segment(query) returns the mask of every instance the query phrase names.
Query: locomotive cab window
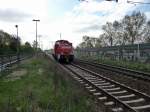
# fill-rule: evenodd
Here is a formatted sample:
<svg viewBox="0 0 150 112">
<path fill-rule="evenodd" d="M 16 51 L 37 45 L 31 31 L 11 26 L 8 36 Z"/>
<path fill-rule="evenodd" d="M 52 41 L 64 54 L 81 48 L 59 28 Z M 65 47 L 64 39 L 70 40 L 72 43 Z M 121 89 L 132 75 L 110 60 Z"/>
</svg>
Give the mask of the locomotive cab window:
<svg viewBox="0 0 150 112">
<path fill-rule="evenodd" d="M 55 46 L 56 50 L 59 46 L 57 43 Z"/>
</svg>

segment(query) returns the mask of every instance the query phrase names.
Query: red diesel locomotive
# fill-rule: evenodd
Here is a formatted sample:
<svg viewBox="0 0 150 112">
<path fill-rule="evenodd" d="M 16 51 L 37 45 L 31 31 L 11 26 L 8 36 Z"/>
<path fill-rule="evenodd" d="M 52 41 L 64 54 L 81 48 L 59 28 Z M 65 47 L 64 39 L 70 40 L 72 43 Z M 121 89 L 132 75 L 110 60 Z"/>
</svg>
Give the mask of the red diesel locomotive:
<svg viewBox="0 0 150 112">
<path fill-rule="evenodd" d="M 60 62 L 72 62 L 74 58 L 73 50 L 72 43 L 71 43 L 66 40 L 59 40 L 55 42 L 54 49 L 54 55 L 53 53 L 54 58 Z"/>
</svg>

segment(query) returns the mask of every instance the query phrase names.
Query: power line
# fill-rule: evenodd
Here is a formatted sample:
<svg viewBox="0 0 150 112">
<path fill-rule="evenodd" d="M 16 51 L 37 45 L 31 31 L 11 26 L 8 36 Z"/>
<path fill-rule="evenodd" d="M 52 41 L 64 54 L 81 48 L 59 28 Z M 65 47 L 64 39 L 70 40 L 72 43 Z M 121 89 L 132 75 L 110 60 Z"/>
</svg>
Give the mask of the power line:
<svg viewBox="0 0 150 112">
<path fill-rule="evenodd" d="M 150 2 L 136 2 L 127 0 L 127 3 L 134 4 L 148 4 L 149 6 Z"/>
</svg>

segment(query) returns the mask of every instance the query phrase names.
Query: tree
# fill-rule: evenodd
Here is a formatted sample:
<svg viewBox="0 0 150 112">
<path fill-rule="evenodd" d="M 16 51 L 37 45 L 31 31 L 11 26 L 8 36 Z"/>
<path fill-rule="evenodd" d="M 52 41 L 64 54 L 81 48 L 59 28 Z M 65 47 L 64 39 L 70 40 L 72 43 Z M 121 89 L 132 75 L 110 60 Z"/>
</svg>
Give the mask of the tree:
<svg viewBox="0 0 150 112">
<path fill-rule="evenodd" d="M 143 38 L 144 42 L 149 43 L 150 43 L 150 19 L 146 24 L 144 30 L 145 31 L 143 35 Z"/>
<path fill-rule="evenodd" d="M 83 40 L 85 43 L 86 48 L 93 48 L 94 46 L 92 42 L 92 39 L 88 36 L 83 36 Z"/>
<path fill-rule="evenodd" d="M 1 30 L 0 33 L 0 54 L 1 54 L 16 53 L 17 51 L 17 41 L 18 41 L 16 37 L 13 35 L 8 34 L 8 33 Z M 19 38 L 19 42 L 20 44 L 20 40 Z"/>
<path fill-rule="evenodd" d="M 102 47 L 109 46 L 109 44 L 107 43 L 109 43 L 107 39 L 106 38 L 107 35 L 104 33 L 99 36 L 99 40 L 101 41 L 101 45 Z"/>
<path fill-rule="evenodd" d="M 114 46 L 113 45 L 114 38 L 113 40 L 114 35 L 113 37 L 114 33 L 113 24 L 111 22 L 107 22 L 106 25 L 103 25 L 102 28 L 105 34 L 105 39 L 107 39 L 110 46 Z"/>
<path fill-rule="evenodd" d="M 150 19 L 147 23 L 146 21 L 146 17 L 144 13 L 138 12 L 134 12 L 130 15 L 126 15 L 122 20 L 118 21 L 114 21 L 113 23 L 109 22 L 102 26 L 103 32 L 104 33 L 100 35 L 99 38 L 95 38 L 88 36 L 83 36 L 83 41 L 79 46 L 83 48 L 93 48 L 117 45 L 120 45 L 133 44 L 137 42 L 145 42 L 149 43 L 150 41 Z"/>
<path fill-rule="evenodd" d="M 96 40 L 95 47 L 96 48 L 98 48 L 102 47 L 102 42 L 101 38 L 99 38 Z"/>
<path fill-rule="evenodd" d="M 81 42 L 77 47 L 78 48 L 86 48 L 86 46 L 85 42 Z"/>
<path fill-rule="evenodd" d="M 29 42 L 25 42 L 25 46 L 28 48 L 31 48 L 31 46 Z"/>
<path fill-rule="evenodd" d="M 26 53 L 32 53 L 33 52 L 33 48 L 31 46 L 29 42 L 25 42 L 25 43 L 26 44 L 22 45 L 21 50 L 21 52 Z"/>
<path fill-rule="evenodd" d="M 144 14 L 145 13 L 137 12 L 133 12 L 131 16 L 127 15 L 124 17 L 122 21 L 124 34 L 126 34 L 123 36 L 127 36 L 125 38 L 127 39 L 129 43 L 134 44 L 136 40 L 137 41 L 141 39 L 140 38 L 143 34 L 143 25 L 145 24 L 146 18 Z"/>
</svg>

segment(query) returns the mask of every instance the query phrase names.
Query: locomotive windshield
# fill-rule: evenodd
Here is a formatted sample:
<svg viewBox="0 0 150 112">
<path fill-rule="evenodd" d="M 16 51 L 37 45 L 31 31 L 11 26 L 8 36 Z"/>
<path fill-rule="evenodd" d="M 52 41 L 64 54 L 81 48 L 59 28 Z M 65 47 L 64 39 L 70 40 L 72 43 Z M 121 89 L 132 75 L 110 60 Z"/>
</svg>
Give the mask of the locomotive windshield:
<svg viewBox="0 0 150 112">
<path fill-rule="evenodd" d="M 72 43 L 71 43 L 66 40 L 60 40 L 55 42 L 57 43 L 56 44 L 58 45 L 69 46 L 67 45 L 72 46 Z"/>
</svg>

